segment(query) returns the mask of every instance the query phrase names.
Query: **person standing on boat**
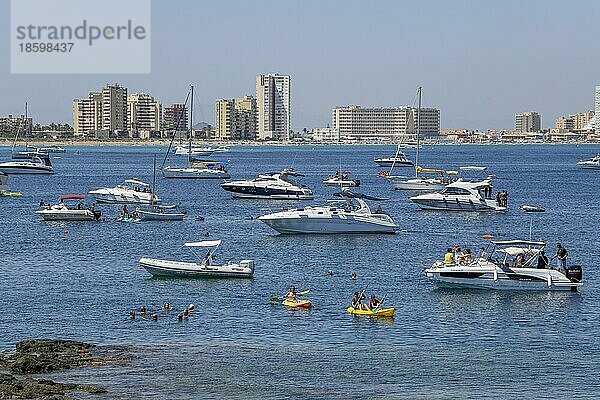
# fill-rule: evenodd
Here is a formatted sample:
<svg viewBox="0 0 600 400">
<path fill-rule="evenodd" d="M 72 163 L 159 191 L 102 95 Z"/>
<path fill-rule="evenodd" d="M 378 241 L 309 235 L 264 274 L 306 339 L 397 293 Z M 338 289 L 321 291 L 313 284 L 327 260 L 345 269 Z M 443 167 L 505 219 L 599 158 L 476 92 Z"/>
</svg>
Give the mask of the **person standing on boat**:
<svg viewBox="0 0 600 400">
<path fill-rule="evenodd" d="M 559 267 L 559 271 L 566 275 L 566 261 L 568 256 L 568 252 L 565 247 L 563 247 L 561 243 L 557 243 L 557 250 L 556 254 L 552 257 L 552 259 L 556 258 L 558 259 Z"/>
<path fill-rule="evenodd" d="M 549 261 L 547 255 L 546 257 L 545 251 L 542 250 L 539 255 L 538 257 L 537 264 L 537 269 L 544 269 L 548 268 Z"/>
<path fill-rule="evenodd" d="M 448 248 L 447 251 L 444 256 L 444 263 L 448 265 L 453 263 L 454 262 L 453 251 L 452 253 L 452 248 Z"/>
</svg>

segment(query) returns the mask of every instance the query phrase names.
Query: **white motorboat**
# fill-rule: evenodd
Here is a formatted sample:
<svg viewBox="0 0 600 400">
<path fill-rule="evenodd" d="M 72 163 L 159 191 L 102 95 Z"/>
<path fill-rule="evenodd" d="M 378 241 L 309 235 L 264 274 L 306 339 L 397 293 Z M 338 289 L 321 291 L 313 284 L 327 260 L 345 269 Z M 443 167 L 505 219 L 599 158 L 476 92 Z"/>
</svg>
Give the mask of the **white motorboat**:
<svg viewBox="0 0 600 400">
<path fill-rule="evenodd" d="M 172 211 L 177 207 L 173 206 L 166 206 L 154 205 L 147 209 L 136 209 L 137 214 L 141 221 L 181 221 L 186 217 L 186 213 L 177 211 L 178 210 Z"/>
<path fill-rule="evenodd" d="M 225 166 L 218 162 L 214 161 L 195 161 L 184 167 L 176 167 L 166 166 L 162 168 L 163 176 L 166 178 L 193 179 L 229 179 L 230 175 Z"/>
<path fill-rule="evenodd" d="M 600 154 L 597 154 L 597 155 L 588 160 L 582 160 L 577 163 L 578 166 L 583 169 L 600 169 Z"/>
<path fill-rule="evenodd" d="M 82 202 L 85 198 L 85 195 L 79 194 L 60 195 L 58 204 L 52 205 L 40 205 L 40 209 L 35 212 L 39 215 L 42 216 L 44 220 L 49 221 L 98 221 L 101 215 L 100 211 L 94 209 L 93 206 L 89 208 L 84 208 Z M 70 207 L 66 204 L 70 201 L 77 201 L 77 205 L 73 207 Z"/>
<path fill-rule="evenodd" d="M 214 254 L 221 243 L 221 239 L 212 241 L 205 241 L 185 243 L 183 246 L 189 249 L 199 261 L 195 262 L 186 262 L 157 259 L 144 257 L 139 260 L 139 264 L 154 276 L 163 277 L 190 277 L 197 278 L 228 277 L 251 278 L 254 273 L 254 260 L 243 260 L 238 263 L 228 263 L 221 265 L 214 264 Z M 197 251 L 207 251 L 206 256 L 201 256 Z"/>
<path fill-rule="evenodd" d="M 394 187 L 394 189 L 399 190 L 440 191 L 447 185 L 452 182 L 450 175 L 458 175 L 458 171 L 448 171 L 436 169 L 430 169 L 417 166 L 416 169 L 416 176 L 414 178 L 410 178 L 399 176 L 387 176 L 386 178 Z M 425 174 L 430 174 L 430 177 L 422 176 Z"/>
<path fill-rule="evenodd" d="M 338 170 L 332 175 L 323 180 L 323 183 L 328 186 L 347 187 L 356 187 L 360 186 L 360 179 L 350 179 L 349 175 L 352 173 L 349 171 L 344 171 Z"/>
<path fill-rule="evenodd" d="M 193 146 L 182 145 L 175 148 L 175 154 L 178 155 L 193 156 L 200 157 L 204 157 L 212 155 L 217 149 L 211 147 Z"/>
<path fill-rule="evenodd" d="M 471 260 L 446 262 L 442 261 L 436 261 L 433 266 L 424 270 L 425 275 L 429 278 L 431 282 L 440 287 L 506 290 L 575 291 L 582 285 L 582 270 L 580 266 L 571 266 L 566 268 L 566 275 L 561 271 L 550 268 L 545 268 L 543 263 L 538 269 L 538 257 L 545 246 L 545 242 L 511 240 L 507 241 L 492 241 L 493 249 L 489 252 L 483 248 L 478 256 Z"/>
<path fill-rule="evenodd" d="M 400 150 L 400 146 L 398 146 L 395 156 L 384 158 L 375 158 L 374 161 L 377 164 L 382 167 L 410 167 L 414 166 L 414 163 L 406 157 L 406 155 Z"/>
<path fill-rule="evenodd" d="M 411 197 L 410 200 L 418 204 L 421 209 L 428 210 L 461 211 L 474 211 L 478 212 L 489 211 L 504 212 L 508 210 L 507 206 L 502 206 L 495 200 L 491 197 L 493 189 L 491 178 L 475 182 L 459 180 L 449 184 L 441 191 L 433 193 L 429 193 Z"/>
<path fill-rule="evenodd" d="M 35 155 L 32 159 L 22 159 L 0 163 L 0 172 L 7 174 L 53 174 L 54 170 L 49 160 L 45 161 Z"/>
<path fill-rule="evenodd" d="M 50 145 L 52 146 L 43 147 L 39 148 L 39 151 L 50 153 L 51 152 L 59 153 L 63 153 L 66 152 L 65 148 L 62 147 L 57 145 Z"/>
<path fill-rule="evenodd" d="M 298 173 L 292 168 L 288 168 L 278 173 L 261 174 L 256 179 L 225 182 L 220 185 L 223 189 L 231 193 L 233 197 L 244 198 L 270 199 L 285 200 L 309 200 L 314 198 L 313 193 L 308 187 L 293 182 L 291 177 L 298 176 L 305 176 Z"/>
<path fill-rule="evenodd" d="M 334 195 L 342 200 L 331 200 L 325 205 L 314 207 L 307 207 L 290 210 L 285 210 L 261 216 L 258 219 L 275 230 L 283 234 L 303 234 L 316 233 L 323 234 L 346 233 L 394 233 L 398 227 L 390 216 L 382 212 L 380 207 L 373 213 L 363 199 L 384 200 L 362 194 L 354 193 L 347 189 Z"/>
<path fill-rule="evenodd" d="M 113 188 L 103 188 L 90 191 L 89 194 L 93 196 L 97 202 L 101 203 L 120 204 L 146 204 L 159 203 L 161 200 L 149 188 L 149 184 L 146 183 L 134 178 L 132 179 L 125 180 L 124 184 L 118 185 Z"/>
</svg>

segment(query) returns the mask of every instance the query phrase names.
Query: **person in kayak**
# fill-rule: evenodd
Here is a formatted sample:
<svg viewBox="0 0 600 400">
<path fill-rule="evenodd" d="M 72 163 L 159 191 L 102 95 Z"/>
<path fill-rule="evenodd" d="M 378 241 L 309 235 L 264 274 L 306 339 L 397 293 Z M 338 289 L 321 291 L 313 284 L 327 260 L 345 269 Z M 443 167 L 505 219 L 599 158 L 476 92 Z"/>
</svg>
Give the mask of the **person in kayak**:
<svg viewBox="0 0 600 400">
<path fill-rule="evenodd" d="M 297 294 L 295 286 L 291 285 L 290 290 L 283 296 L 287 299 L 291 301 L 296 302 L 297 300 Z"/>
<path fill-rule="evenodd" d="M 358 292 L 355 292 L 351 304 L 352 308 L 359 310 L 369 310 L 369 307 L 365 304 L 361 303 L 365 298 L 364 292 L 362 295 Z"/>
<path fill-rule="evenodd" d="M 378 299 L 377 298 L 375 294 L 373 294 L 370 299 L 369 305 L 369 309 L 373 310 L 374 309 L 378 308 L 381 303 L 382 302 Z"/>
</svg>

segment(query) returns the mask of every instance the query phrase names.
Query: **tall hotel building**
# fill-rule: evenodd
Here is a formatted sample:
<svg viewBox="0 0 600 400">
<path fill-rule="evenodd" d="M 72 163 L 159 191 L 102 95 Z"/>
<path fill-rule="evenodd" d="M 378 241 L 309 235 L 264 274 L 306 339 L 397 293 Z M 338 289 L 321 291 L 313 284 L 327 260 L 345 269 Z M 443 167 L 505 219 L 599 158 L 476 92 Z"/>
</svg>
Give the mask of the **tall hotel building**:
<svg viewBox="0 0 600 400">
<path fill-rule="evenodd" d="M 290 75 L 266 74 L 256 76 L 256 97 L 258 113 L 258 139 L 288 140 L 290 136 L 291 122 L 290 91 Z"/>
<path fill-rule="evenodd" d="M 251 96 L 245 96 L 241 98 L 216 100 L 215 104 L 216 138 L 220 140 L 252 140 L 256 139 L 257 131 L 257 103 L 255 98 Z"/>
<path fill-rule="evenodd" d="M 126 132 L 128 127 L 127 118 L 127 88 L 126 88 L 117 84 L 113 85 L 108 85 L 102 89 L 102 130 L 110 132 Z"/>
<path fill-rule="evenodd" d="M 404 136 L 416 134 L 417 109 L 410 107 L 370 108 L 363 108 L 357 105 L 350 105 L 332 109 L 332 128 L 337 129 L 340 139 L 388 139 L 392 140 L 400 139 Z M 420 135 L 439 135 L 440 123 L 440 110 L 433 108 L 420 108 Z"/>
<path fill-rule="evenodd" d="M 537 132 L 541 131 L 541 116 L 536 112 L 532 111 L 530 112 L 526 112 L 515 114 L 515 130 L 518 132 Z"/>
<path fill-rule="evenodd" d="M 180 103 L 174 103 L 164 109 L 163 126 L 164 131 L 174 131 L 177 129 L 178 132 L 187 131 L 188 129 L 188 108 L 184 104 Z"/>
<path fill-rule="evenodd" d="M 127 112 L 128 130 L 131 135 L 140 135 L 140 133 L 147 133 L 161 130 L 162 111 L 162 107 L 161 103 L 155 100 L 153 96 L 143 93 L 136 93 L 128 96 L 127 99 L 127 104 L 128 114 Z"/>
<path fill-rule="evenodd" d="M 99 92 L 90 92 L 87 98 L 73 100 L 73 118 L 74 136 L 93 135 L 102 129 L 102 94 Z"/>
</svg>

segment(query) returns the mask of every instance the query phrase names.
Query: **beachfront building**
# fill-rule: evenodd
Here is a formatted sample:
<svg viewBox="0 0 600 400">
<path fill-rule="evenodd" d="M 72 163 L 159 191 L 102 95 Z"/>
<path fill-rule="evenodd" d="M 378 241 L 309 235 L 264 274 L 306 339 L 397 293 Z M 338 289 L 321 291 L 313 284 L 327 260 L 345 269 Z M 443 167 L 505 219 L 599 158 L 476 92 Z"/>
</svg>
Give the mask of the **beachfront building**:
<svg viewBox="0 0 600 400">
<path fill-rule="evenodd" d="M 111 133 L 116 133 L 118 134 L 126 132 L 128 128 L 127 117 L 127 88 L 123 87 L 118 84 L 108 85 L 102 89 L 102 130 Z"/>
<path fill-rule="evenodd" d="M 180 103 L 174 103 L 164 109 L 163 118 L 163 131 L 169 131 L 173 132 L 177 130 L 177 132 L 183 132 L 188 130 L 188 108 L 184 104 Z"/>
<path fill-rule="evenodd" d="M 99 92 L 90 92 L 87 98 L 73 100 L 73 118 L 74 136 L 93 136 L 102 129 L 102 94 Z"/>
<path fill-rule="evenodd" d="M 127 129 L 131 138 L 132 137 L 149 138 L 161 130 L 162 112 L 162 107 L 161 103 L 155 100 L 153 96 L 145 93 L 135 93 L 127 96 Z"/>
<path fill-rule="evenodd" d="M 13 135 L 17 132 L 30 132 L 33 124 L 31 116 L 26 118 L 24 114 L 22 114 L 17 117 L 12 114 L 9 114 L 5 117 L 0 117 L 0 135 L 4 134 Z"/>
<path fill-rule="evenodd" d="M 600 135 L 600 85 L 599 85 L 595 87 L 595 133 L 596 135 Z"/>
<path fill-rule="evenodd" d="M 255 140 L 257 136 L 257 103 L 255 98 L 251 96 L 245 96 L 241 98 L 225 99 L 220 99 L 215 102 L 216 139 L 223 140 Z"/>
<path fill-rule="evenodd" d="M 364 108 L 358 105 L 347 105 L 349 106 L 335 107 L 332 111 L 332 128 L 337 129 L 340 139 L 363 140 L 377 140 L 384 139 L 394 141 L 399 141 L 416 134 L 417 109 L 409 106 L 381 108 Z M 433 108 L 421 108 L 420 119 L 421 135 L 426 136 L 438 135 L 440 128 L 440 110 Z"/>
<path fill-rule="evenodd" d="M 526 112 L 515 114 L 515 131 L 520 132 L 537 132 L 541 131 L 541 117 L 537 112 L 531 111 L 530 112 Z"/>
<path fill-rule="evenodd" d="M 313 141 L 322 142 L 339 142 L 340 137 L 339 132 L 336 128 L 325 127 L 327 128 L 313 128 L 311 134 Z"/>
<path fill-rule="evenodd" d="M 566 116 L 559 116 L 556 120 L 555 124 L 555 128 L 557 131 L 572 132 L 583 132 L 588 130 L 587 126 L 594 116 L 595 114 L 593 110 L 589 110 L 591 111 L 577 113 Z"/>
<path fill-rule="evenodd" d="M 289 140 L 291 128 L 290 76 L 288 75 L 282 75 L 272 73 L 264 75 L 258 75 L 256 78 L 256 91 L 258 134 L 258 139 L 265 140 Z"/>
</svg>

